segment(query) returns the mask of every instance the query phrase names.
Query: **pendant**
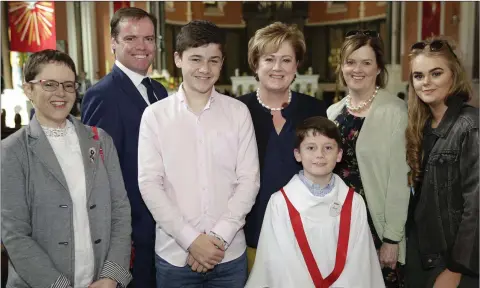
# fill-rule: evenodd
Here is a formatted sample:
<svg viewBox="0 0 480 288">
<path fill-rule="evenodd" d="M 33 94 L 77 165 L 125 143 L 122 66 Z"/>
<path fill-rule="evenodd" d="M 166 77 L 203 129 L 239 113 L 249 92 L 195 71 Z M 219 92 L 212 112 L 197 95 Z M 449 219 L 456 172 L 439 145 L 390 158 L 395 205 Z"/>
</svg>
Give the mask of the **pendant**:
<svg viewBox="0 0 480 288">
<path fill-rule="evenodd" d="M 342 205 L 336 201 L 335 202 L 331 204 L 330 209 L 330 216 L 332 217 L 336 217 L 341 214 L 340 213 L 341 211 Z"/>
</svg>

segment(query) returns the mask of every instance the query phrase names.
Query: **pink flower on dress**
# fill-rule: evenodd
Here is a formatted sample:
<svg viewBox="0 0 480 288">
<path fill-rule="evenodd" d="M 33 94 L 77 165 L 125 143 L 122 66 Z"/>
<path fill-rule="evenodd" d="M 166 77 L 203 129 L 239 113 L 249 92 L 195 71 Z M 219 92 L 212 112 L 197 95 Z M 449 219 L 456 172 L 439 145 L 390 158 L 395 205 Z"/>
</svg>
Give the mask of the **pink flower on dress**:
<svg viewBox="0 0 480 288">
<path fill-rule="evenodd" d="M 350 171 L 346 169 L 343 169 L 342 172 L 343 177 L 348 177 L 350 173 Z"/>
<path fill-rule="evenodd" d="M 353 129 L 351 130 L 350 131 L 347 137 L 349 140 L 353 139 L 358 133 L 358 131 Z"/>
</svg>

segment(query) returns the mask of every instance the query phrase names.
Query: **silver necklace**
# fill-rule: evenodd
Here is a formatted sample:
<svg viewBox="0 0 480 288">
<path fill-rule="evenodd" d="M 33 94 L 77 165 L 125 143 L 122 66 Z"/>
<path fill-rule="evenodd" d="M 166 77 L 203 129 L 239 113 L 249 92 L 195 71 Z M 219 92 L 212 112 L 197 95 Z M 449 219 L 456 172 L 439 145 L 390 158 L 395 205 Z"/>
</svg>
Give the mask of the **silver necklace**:
<svg viewBox="0 0 480 288">
<path fill-rule="evenodd" d="M 259 95 L 259 93 L 260 89 L 258 88 L 256 92 L 256 95 L 259 103 L 265 108 L 269 110 L 276 111 L 280 111 L 284 109 L 285 108 L 282 104 L 282 107 L 278 108 L 272 108 L 267 105 L 263 103 Z M 288 106 L 290 104 L 292 96 L 291 90 L 289 88 L 288 93 L 289 91 L 289 96 L 288 101 L 286 106 Z"/>
<path fill-rule="evenodd" d="M 363 109 L 373 101 L 377 94 L 379 89 L 379 87 L 377 86 L 373 95 L 367 100 L 362 102 L 357 106 L 353 106 L 351 103 L 351 98 L 350 94 L 346 96 L 346 105 L 349 110 L 352 111 L 356 112 L 361 110 Z"/>
</svg>

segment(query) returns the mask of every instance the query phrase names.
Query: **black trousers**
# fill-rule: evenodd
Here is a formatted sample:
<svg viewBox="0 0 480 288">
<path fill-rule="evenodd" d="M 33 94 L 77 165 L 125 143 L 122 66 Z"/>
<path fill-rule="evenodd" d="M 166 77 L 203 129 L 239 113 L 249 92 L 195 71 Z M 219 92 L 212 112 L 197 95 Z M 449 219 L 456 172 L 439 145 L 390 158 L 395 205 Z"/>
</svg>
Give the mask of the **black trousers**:
<svg viewBox="0 0 480 288">
<path fill-rule="evenodd" d="M 442 258 L 438 260 L 436 267 L 429 269 L 423 269 L 420 254 L 417 234 L 414 227 L 411 227 L 407 241 L 407 248 L 405 272 L 405 287 L 410 288 L 432 288 L 438 276 L 446 269 L 446 265 Z M 458 288 L 479 288 L 479 278 L 466 275 L 462 275 Z"/>
</svg>

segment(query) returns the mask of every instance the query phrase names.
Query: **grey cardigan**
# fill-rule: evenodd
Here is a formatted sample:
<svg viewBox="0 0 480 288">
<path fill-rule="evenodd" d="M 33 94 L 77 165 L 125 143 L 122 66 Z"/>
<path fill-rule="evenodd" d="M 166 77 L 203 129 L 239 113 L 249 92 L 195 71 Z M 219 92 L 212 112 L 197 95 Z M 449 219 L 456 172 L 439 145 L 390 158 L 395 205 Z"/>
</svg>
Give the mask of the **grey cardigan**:
<svg viewBox="0 0 480 288">
<path fill-rule="evenodd" d="M 33 117 L 31 123 L 2 141 L 1 192 L 2 240 L 9 257 L 9 271 L 7 288 L 47 287 L 74 287 L 74 247 L 72 202 L 66 180 L 52 148 L 38 121 Z M 70 115 L 77 133 L 84 161 L 87 195 L 87 205 L 95 261 L 94 266 L 94 280 L 101 278 L 110 278 L 117 281 L 121 287 L 125 287 L 131 280 L 129 268 L 131 245 L 131 212 L 119 164 L 117 153 L 112 140 L 107 133 L 99 129 L 99 141 L 94 139 L 91 127 L 85 125 Z M 104 162 L 98 154 L 91 161 L 89 152 L 92 147 L 97 151 L 102 147 L 104 154 Z"/>
<path fill-rule="evenodd" d="M 410 193 L 407 174 L 409 170 L 406 160 L 406 145 L 405 132 L 408 122 L 407 108 L 405 102 L 383 90 L 379 90 L 360 131 L 355 149 L 363 185 L 369 210 L 370 210 L 374 226 L 378 235 L 396 241 L 400 241 L 398 262 L 405 263 L 405 225 L 407 217 Z M 327 111 L 327 115 L 330 120 L 334 120 L 346 104 L 346 97 L 340 101 L 330 106 Z"/>
</svg>

